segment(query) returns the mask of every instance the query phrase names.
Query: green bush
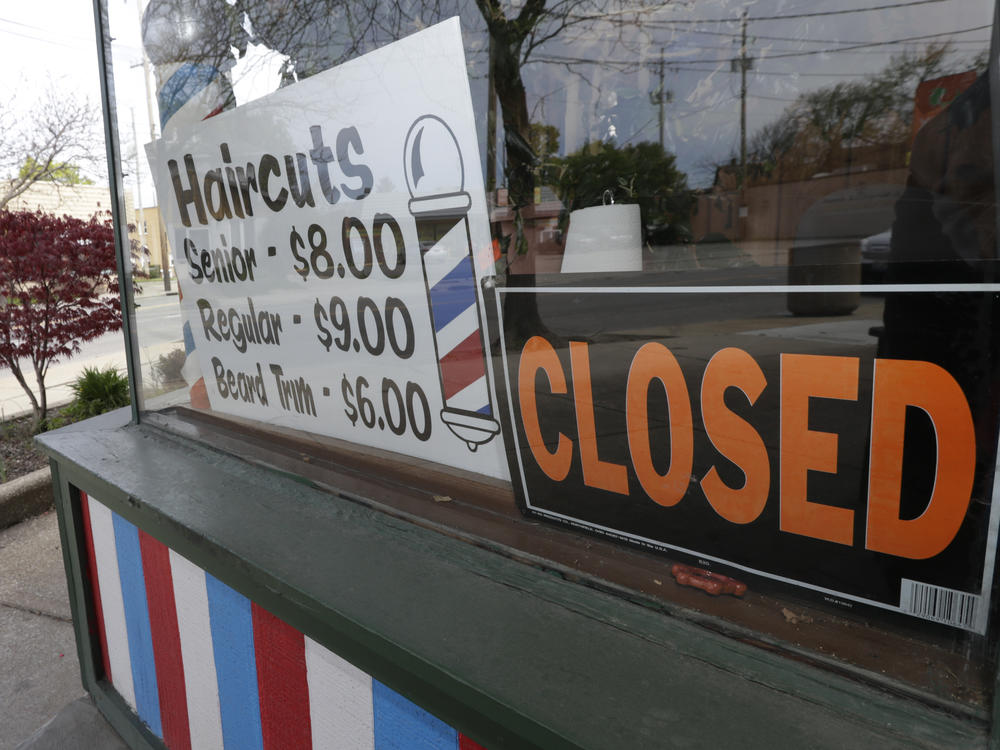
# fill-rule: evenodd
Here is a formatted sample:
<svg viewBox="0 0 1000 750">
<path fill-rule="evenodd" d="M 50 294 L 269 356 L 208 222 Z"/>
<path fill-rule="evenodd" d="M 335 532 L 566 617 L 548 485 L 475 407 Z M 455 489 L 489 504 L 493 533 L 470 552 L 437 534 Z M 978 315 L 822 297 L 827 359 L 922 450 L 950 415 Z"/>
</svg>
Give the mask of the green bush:
<svg viewBox="0 0 1000 750">
<path fill-rule="evenodd" d="M 169 388 L 184 384 L 182 370 L 187 356 L 184 349 L 177 348 L 164 355 L 160 355 L 154 365 L 154 370 L 161 386 L 165 388 Z"/>
<path fill-rule="evenodd" d="M 63 416 L 68 417 L 70 421 L 80 420 L 101 414 L 126 405 L 130 403 L 129 385 L 127 376 L 120 374 L 117 369 L 110 367 L 104 370 L 93 368 L 85 368 L 82 373 L 71 386 L 74 394 L 74 400 L 63 412 Z"/>
</svg>

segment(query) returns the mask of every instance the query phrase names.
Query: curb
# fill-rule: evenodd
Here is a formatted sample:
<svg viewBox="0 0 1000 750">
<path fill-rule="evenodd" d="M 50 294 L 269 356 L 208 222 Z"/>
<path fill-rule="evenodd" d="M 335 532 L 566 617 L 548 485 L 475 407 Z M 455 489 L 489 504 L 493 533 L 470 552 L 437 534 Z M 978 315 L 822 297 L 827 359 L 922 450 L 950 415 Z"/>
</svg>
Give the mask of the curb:
<svg viewBox="0 0 1000 750">
<path fill-rule="evenodd" d="M 0 418 L 0 422 L 19 419 L 33 414 L 33 409 L 29 406 L 17 411 L 4 411 Z M 50 414 L 72 402 L 72 396 L 51 402 L 48 407 Z M 58 386 L 67 384 L 72 381 L 68 381 L 65 383 L 55 383 L 47 386 L 47 389 Z"/>
<path fill-rule="evenodd" d="M 0 529 L 14 525 L 29 517 L 39 514 L 51 507 L 54 502 L 50 468 L 46 467 L 0 485 Z"/>
</svg>

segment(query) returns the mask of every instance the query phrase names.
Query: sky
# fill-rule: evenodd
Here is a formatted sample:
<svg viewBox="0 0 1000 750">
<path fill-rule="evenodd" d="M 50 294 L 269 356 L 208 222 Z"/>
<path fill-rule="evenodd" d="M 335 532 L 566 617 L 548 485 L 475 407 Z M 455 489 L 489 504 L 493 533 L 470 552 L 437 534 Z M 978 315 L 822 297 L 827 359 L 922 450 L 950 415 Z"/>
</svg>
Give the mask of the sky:
<svg viewBox="0 0 1000 750">
<path fill-rule="evenodd" d="M 0 68 L 0 89 L 6 98 L 10 92 L 18 92 L 19 96 L 44 83 L 50 78 L 61 87 L 86 94 L 95 99 L 99 99 L 99 84 L 92 10 L 88 2 L 77 0 L 38 0 L 34 2 L 5 3 L 0 12 L 0 37 L 3 47 L 3 64 Z"/>
<path fill-rule="evenodd" d="M 988 46 L 993 0 L 676 0 L 671 3 L 644 2 L 651 10 L 643 14 L 623 14 L 624 25 L 595 24 L 568 30 L 537 55 L 551 73 L 536 92 L 548 94 L 547 109 L 556 112 L 572 96 L 574 75 L 606 91 L 616 90 L 618 101 L 630 99 L 634 118 L 620 117 L 616 129 L 619 142 L 637 142 L 658 139 L 657 109 L 644 101 L 655 91 L 659 60 L 663 60 L 665 87 L 674 95 L 666 108 L 664 145 L 678 156 L 678 166 L 689 175 L 689 184 L 700 187 L 714 176 L 713 166 L 739 152 L 741 77 L 733 62 L 740 54 L 742 13 L 747 12 L 746 54 L 753 64 L 746 76 L 747 129 L 749 136 L 778 118 L 801 95 L 817 89 L 860 82 L 884 69 L 895 55 L 923 53 L 929 43 L 952 42 L 954 65 L 965 69 L 963 61 Z M 566 117 L 563 135 L 570 150 L 607 133 L 591 129 L 581 131 L 574 124 L 581 116 Z M 644 19 L 642 29 L 627 26 L 636 16 Z M 615 61 L 618 65 L 594 66 L 587 60 Z"/>
<path fill-rule="evenodd" d="M 13 99 L 18 109 L 27 110 L 38 92 L 51 84 L 55 89 L 89 99 L 100 110 L 101 97 L 92 2 L 88 0 L 32 0 L 28 2 L 4 3 L 0 13 L 0 42 L 4 61 L 0 68 L 0 94 L 5 102 Z M 143 146 L 150 141 L 149 110 L 143 69 L 139 17 L 148 0 L 108 0 L 115 75 L 115 91 L 122 153 L 129 162 L 126 166 L 126 186 L 135 193 L 135 155 L 138 142 L 141 203 L 148 206 L 155 203 L 153 188 Z M 277 63 L 261 66 L 258 58 L 267 54 L 259 50 L 255 58 L 243 64 L 253 63 L 270 75 L 269 81 L 257 84 L 259 89 L 272 89 Z M 94 182 L 107 183 L 107 174 L 102 161 L 100 171 L 87 174 Z M 149 95 L 155 97 L 155 82 L 150 74 Z M 103 143 L 103 122 L 95 124 Z M 259 94 L 240 91 L 242 100 Z M 244 78 L 244 88 L 254 84 Z"/>
<path fill-rule="evenodd" d="M 70 93 L 93 103 L 99 119 L 101 98 L 92 4 L 86 0 L 35 0 L 31 2 L 5 3 L 0 11 L 0 41 L 3 51 L 3 64 L 0 68 L 0 94 L 7 103 L 13 98 L 15 109 L 27 111 L 37 94 L 50 86 L 56 91 Z M 127 113 L 133 106 L 136 110 L 137 128 L 148 128 L 145 103 L 141 96 L 129 95 L 122 97 L 118 107 Z M 117 55 L 138 63 L 141 59 L 138 43 L 124 40 L 115 44 Z M 129 7 L 135 20 L 134 0 L 110 0 L 116 12 Z M 87 175 L 96 182 L 107 183 L 106 170 L 100 160 L 100 169 Z M 98 121 L 95 126 L 103 144 L 103 123 Z"/>
<path fill-rule="evenodd" d="M 771 20 L 750 23 L 748 53 L 756 59 L 749 80 L 748 120 L 751 132 L 770 121 L 800 93 L 820 86 L 852 80 L 881 68 L 893 54 L 924 46 L 926 39 L 904 44 L 884 44 L 885 40 L 904 39 L 973 28 L 991 20 L 991 0 L 877 0 L 677 0 L 672 3 L 642 3 L 662 7 L 649 17 L 654 23 L 629 48 L 607 46 L 590 35 L 591 51 L 596 57 L 646 59 L 642 75 L 631 78 L 634 96 L 645 100 L 655 84 L 656 66 L 647 59 L 662 54 L 668 64 L 666 84 L 673 94 L 665 130 L 666 146 L 677 153 L 680 166 L 693 175 L 705 161 L 732 153 L 738 143 L 739 79 L 730 68 L 730 59 L 738 53 L 739 15 L 745 7 L 752 18 L 771 16 Z M 0 13 L 0 38 L 4 52 L 0 75 L 0 93 L 6 102 L 14 94 L 17 107 L 27 107 L 34 93 L 49 85 L 100 102 L 93 16 L 90 0 L 33 0 L 5 3 Z M 120 137 L 124 154 L 133 155 L 139 143 L 142 204 L 151 205 L 154 195 L 142 151 L 150 136 L 137 7 L 147 0 L 108 0 L 112 29 Z M 564 148 L 577 148 L 597 133 L 578 128 L 564 101 L 572 87 L 571 67 L 560 56 L 580 54 L 581 41 L 567 37 L 562 49 L 558 43 L 545 48 L 552 59 L 530 74 L 552 99 L 528 104 L 541 112 L 544 104 L 564 111 Z M 637 122 L 621 128 L 620 138 L 655 139 L 657 134 L 655 107 L 648 105 Z M 960 51 L 973 50 L 989 31 L 977 30 L 956 37 Z M 831 11 L 900 4 L 902 8 L 828 16 Z M 254 61 L 253 68 L 270 71 L 271 79 L 260 84 L 261 91 L 273 88 L 275 68 Z M 592 80 L 594 71 L 575 65 L 581 79 Z M 851 49 L 849 42 L 879 41 L 883 44 Z M 127 183 L 134 184 L 134 160 Z M 619 89 L 619 84 L 607 79 L 606 86 Z M 788 56 L 808 49 L 807 56 Z M 784 14 L 797 17 L 774 20 Z M 250 95 L 237 91 L 243 101 Z M 99 182 L 107 176 L 94 174 Z"/>
</svg>

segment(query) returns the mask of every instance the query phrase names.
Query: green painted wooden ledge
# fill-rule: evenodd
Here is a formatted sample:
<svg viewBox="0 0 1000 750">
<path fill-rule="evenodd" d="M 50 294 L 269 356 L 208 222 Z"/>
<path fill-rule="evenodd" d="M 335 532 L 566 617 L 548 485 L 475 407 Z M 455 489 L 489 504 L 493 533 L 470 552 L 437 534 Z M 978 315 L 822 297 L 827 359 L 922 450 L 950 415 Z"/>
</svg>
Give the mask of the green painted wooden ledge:
<svg viewBox="0 0 1000 750">
<path fill-rule="evenodd" d="M 79 554 L 82 530 L 72 488 L 86 491 L 141 528 L 352 663 L 492 750 L 538 748 L 712 748 L 988 748 L 987 718 L 955 715 L 860 683 L 618 597 L 434 531 L 148 425 L 129 424 L 124 410 L 41 436 L 40 441 L 50 454 L 84 683 L 116 728 L 133 746 L 163 746 L 132 718 L 117 694 L 95 679 L 94 652 Z"/>
</svg>

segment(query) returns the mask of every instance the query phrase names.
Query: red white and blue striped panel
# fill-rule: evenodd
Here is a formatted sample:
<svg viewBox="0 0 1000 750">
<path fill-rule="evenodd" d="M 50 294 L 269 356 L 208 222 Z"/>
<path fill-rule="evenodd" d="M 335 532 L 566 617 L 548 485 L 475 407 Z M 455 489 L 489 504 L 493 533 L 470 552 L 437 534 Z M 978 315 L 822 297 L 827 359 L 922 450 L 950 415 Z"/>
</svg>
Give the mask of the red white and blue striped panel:
<svg viewBox="0 0 1000 750">
<path fill-rule="evenodd" d="M 105 676 L 144 723 L 172 750 L 260 749 L 403 750 L 481 750 L 479 746 L 437 718 L 310 639 L 90 497 L 81 495 L 88 560 L 83 562 L 91 580 Z"/>
</svg>

